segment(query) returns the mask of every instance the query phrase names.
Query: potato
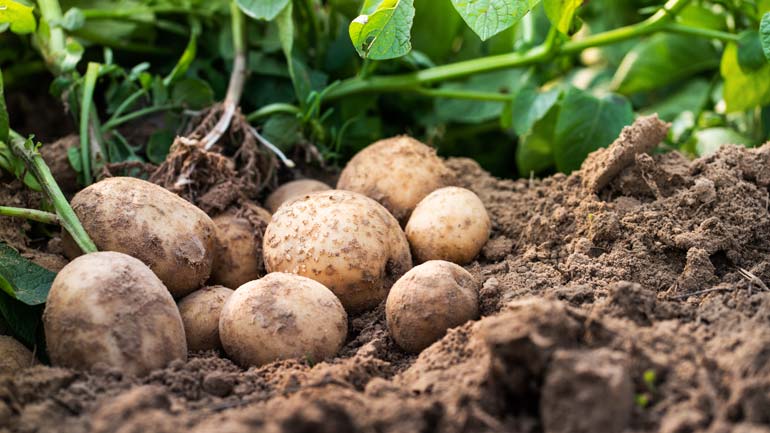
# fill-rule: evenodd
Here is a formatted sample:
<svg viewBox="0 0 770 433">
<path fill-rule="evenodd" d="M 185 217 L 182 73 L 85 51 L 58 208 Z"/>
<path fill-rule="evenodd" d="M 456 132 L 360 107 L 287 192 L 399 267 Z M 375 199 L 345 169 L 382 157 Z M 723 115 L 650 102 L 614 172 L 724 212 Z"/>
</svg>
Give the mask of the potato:
<svg viewBox="0 0 770 433">
<path fill-rule="evenodd" d="M 388 296 L 386 303 L 386 319 L 388 328 L 393 339 L 401 348 L 409 352 L 419 352 L 442 337 L 448 329 L 477 318 L 479 314 L 478 292 L 481 284 L 468 272 L 456 264 L 444 261 L 429 261 L 413 268 L 395 283 Z"/>
<path fill-rule="evenodd" d="M 347 315 L 342 305 L 332 292 L 321 284 L 306 277 L 283 273 L 271 273 L 259 280 L 247 283 L 237 289 L 224 305 L 219 322 L 219 332 L 225 352 L 235 361 L 243 366 L 261 365 L 280 359 L 303 357 L 315 362 L 334 356 L 344 344 L 347 333 Z"/>
<path fill-rule="evenodd" d="M 324 191 L 333 189 L 328 185 L 319 181 L 311 179 L 299 179 L 283 184 L 270 194 L 265 201 L 265 206 L 274 214 L 282 204 L 300 196 L 316 192 Z"/>
<path fill-rule="evenodd" d="M 489 238 L 491 226 L 490 219 L 482 202 L 472 191 L 457 187 L 446 187 L 432 192 L 418 204 L 408 222 L 405 229 L 414 257 L 419 263 L 431 260 L 445 260 L 460 264 L 467 264 L 475 258 Z"/>
<path fill-rule="evenodd" d="M 175 297 L 181 297 L 202 286 L 210 275 L 213 257 L 215 225 L 203 211 L 176 195 L 159 186 L 136 178 L 115 177 L 103 180 L 80 191 L 71 201 L 72 207 L 99 250 L 121 252 L 137 258 L 150 267 Z M 82 253 L 72 239 L 65 231 L 63 235 L 64 253 L 71 259 Z"/>
<path fill-rule="evenodd" d="M 216 237 L 215 250 L 210 281 L 214 284 L 223 285 L 227 287 L 238 287 L 247 282 L 258 278 L 265 273 L 262 252 L 262 241 L 264 233 L 271 217 L 267 211 L 253 204 L 249 204 L 240 209 L 234 209 L 226 213 L 216 216 L 213 220 L 216 227 Z"/>
<path fill-rule="evenodd" d="M 411 213 L 420 200 L 436 189 L 454 184 L 454 176 L 437 155 L 434 149 L 408 136 L 398 136 L 392 138 L 381 140 L 365 148 L 352 158 L 342 172 L 337 185 L 337 189 L 354 191 L 365 195 L 379 202 L 397 218 L 402 225 L 406 223 Z"/>
<path fill-rule="evenodd" d="M 116 252 L 97 252 L 78 257 L 62 269 L 55 278 L 49 293 L 43 316 L 48 351 L 52 364 L 86 371 L 100 364 L 117 368 L 129 374 L 140 376 L 162 367 L 177 359 L 186 360 L 187 352 L 184 329 L 180 314 L 169 292 L 157 276 L 141 261 L 125 254 Z"/>
<path fill-rule="evenodd" d="M 36 360 L 32 352 L 19 342 L 10 336 L 0 335 L 0 374 L 7 373 L 13 373 L 27 367 L 34 365 Z"/>
<path fill-rule="evenodd" d="M 411 257 L 405 236 L 398 223 L 388 211 L 372 199 L 353 192 L 334 190 L 311 194 L 280 207 L 266 230 L 263 248 L 267 272 L 287 272 L 309 277 L 323 284 L 334 292 L 349 312 L 356 312 L 375 306 L 383 301 L 392 283 L 411 267 Z"/>
<path fill-rule="evenodd" d="M 224 304 L 234 291 L 222 286 L 207 286 L 188 295 L 179 301 L 178 306 L 183 323 L 187 342 L 188 350 L 212 350 L 222 348 L 219 336 L 219 324 L 220 314 Z"/>
</svg>

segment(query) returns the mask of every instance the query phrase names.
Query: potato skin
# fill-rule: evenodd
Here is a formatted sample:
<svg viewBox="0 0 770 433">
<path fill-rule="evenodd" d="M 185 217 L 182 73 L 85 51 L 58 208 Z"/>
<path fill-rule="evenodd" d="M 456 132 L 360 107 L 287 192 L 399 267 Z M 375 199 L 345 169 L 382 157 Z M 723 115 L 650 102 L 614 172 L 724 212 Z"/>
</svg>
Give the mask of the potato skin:
<svg viewBox="0 0 770 433">
<path fill-rule="evenodd" d="M 174 297 L 181 297 L 202 286 L 209 277 L 213 259 L 215 225 L 211 219 L 202 211 L 187 201 L 159 186 L 139 179 L 126 177 L 116 177 L 103 180 L 78 192 L 72 200 L 71 205 L 84 227 L 100 251 L 117 251 L 136 257 L 150 267 L 163 282 Z M 65 255 L 70 259 L 80 255 L 80 251 L 70 236 L 63 231 L 63 244 Z"/>
<path fill-rule="evenodd" d="M 432 260 L 444 260 L 459 264 L 467 264 L 475 258 L 489 238 L 491 226 L 491 221 L 481 200 L 472 191 L 457 187 L 446 187 L 433 192 L 423 199 L 415 209 L 406 226 L 405 231 L 416 261 L 420 263 Z"/>
<path fill-rule="evenodd" d="M 408 136 L 403 135 L 378 141 L 363 149 L 351 159 L 343 170 L 337 184 L 338 189 L 361 193 L 377 201 L 390 211 L 402 225 L 406 223 L 411 213 L 420 200 L 436 189 L 455 184 L 454 175 L 437 155 L 434 149 Z"/>
<path fill-rule="evenodd" d="M 332 292 L 321 284 L 306 277 L 283 273 L 271 273 L 259 280 L 247 283 L 237 289 L 225 304 L 220 317 L 219 330 L 224 350 L 234 361 L 243 366 L 261 365 L 280 359 L 309 357 L 314 363 L 334 356 L 344 344 L 347 334 L 347 315 L 342 305 Z"/>
<path fill-rule="evenodd" d="M 52 364 L 82 370 L 88 370 L 99 364 L 115 367 L 129 374 L 140 376 L 165 366 L 174 359 L 186 360 L 187 348 L 182 320 L 171 295 L 157 276 L 144 264 L 136 258 L 117 252 L 97 252 L 78 257 L 62 269 L 54 280 L 48 296 L 43 318 L 48 351 Z"/>
<path fill-rule="evenodd" d="M 37 362 L 32 352 L 11 336 L 0 335 L 0 374 L 7 373 L 13 373 L 36 364 Z"/>
<path fill-rule="evenodd" d="M 280 186 L 268 196 L 264 204 L 271 213 L 275 213 L 282 204 L 300 196 L 317 192 L 330 190 L 333 188 L 322 182 L 312 179 L 301 179 L 288 182 Z"/>
<path fill-rule="evenodd" d="M 264 265 L 262 251 L 262 243 L 264 232 L 271 218 L 270 214 L 266 210 L 252 204 L 250 204 L 241 209 L 234 209 L 226 213 L 216 216 L 213 220 L 216 227 L 216 236 L 215 249 L 210 279 L 211 283 L 236 288 L 245 283 L 256 279 L 264 274 Z"/>
<path fill-rule="evenodd" d="M 388 296 L 386 304 L 386 322 L 391 335 L 397 344 L 406 351 L 417 353 L 442 337 L 448 329 L 462 324 L 469 320 L 478 319 L 479 311 L 478 292 L 481 284 L 468 272 L 456 264 L 444 261 L 429 261 L 413 268 L 394 284 Z"/>
<path fill-rule="evenodd" d="M 330 289 L 339 298 L 349 313 L 356 312 L 376 306 L 384 299 L 392 283 L 411 267 L 411 256 L 406 238 L 397 221 L 386 209 L 372 199 L 353 192 L 334 190 L 311 194 L 280 207 L 266 230 L 263 250 L 267 272 L 288 272 L 312 278 Z"/>
<path fill-rule="evenodd" d="M 184 327 L 188 350 L 213 350 L 222 348 L 219 336 L 219 321 L 222 308 L 234 291 L 223 286 L 206 286 L 182 298 L 178 303 L 179 310 Z"/>
</svg>

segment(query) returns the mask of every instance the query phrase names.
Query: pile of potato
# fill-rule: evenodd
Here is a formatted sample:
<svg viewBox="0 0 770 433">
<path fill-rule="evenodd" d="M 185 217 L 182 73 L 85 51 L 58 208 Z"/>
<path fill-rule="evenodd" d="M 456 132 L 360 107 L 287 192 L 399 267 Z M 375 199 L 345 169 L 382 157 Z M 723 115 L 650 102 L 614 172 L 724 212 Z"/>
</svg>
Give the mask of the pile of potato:
<svg viewBox="0 0 770 433">
<path fill-rule="evenodd" d="M 480 199 L 470 190 L 455 187 L 453 174 L 431 148 L 405 135 L 376 142 L 356 155 L 342 171 L 336 190 L 318 181 L 300 180 L 284 184 L 265 200 L 269 211 L 249 203 L 211 218 L 197 207 L 156 185 L 134 178 L 109 178 L 85 188 L 72 199 L 73 208 L 101 252 L 80 256 L 72 240 L 64 238 L 65 252 L 73 259 L 55 278 L 43 316 L 49 354 L 53 364 L 83 369 L 105 366 L 140 375 L 187 356 L 187 351 L 220 349 L 241 366 L 261 365 L 278 359 L 303 358 L 315 362 L 335 356 L 346 341 L 349 316 L 385 303 L 386 321 L 393 340 L 405 351 L 418 352 L 443 336 L 447 329 L 479 317 L 478 281 L 460 265 L 473 261 L 489 237 L 491 222 Z"/>
</svg>

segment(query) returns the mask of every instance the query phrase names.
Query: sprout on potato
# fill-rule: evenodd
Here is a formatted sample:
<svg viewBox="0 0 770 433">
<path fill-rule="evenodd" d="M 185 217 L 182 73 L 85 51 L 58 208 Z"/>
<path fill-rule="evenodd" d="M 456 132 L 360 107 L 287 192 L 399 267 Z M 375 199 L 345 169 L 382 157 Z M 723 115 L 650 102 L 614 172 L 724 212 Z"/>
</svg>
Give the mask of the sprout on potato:
<svg viewBox="0 0 770 433">
<path fill-rule="evenodd" d="M 83 370 L 88 370 L 99 364 L 113 367 L 134 375 L 144 375 L 154 369 L 162 368 L 175 359 L 186 359 L 187 349 L 183 325 L 178 309 L 168 290 L 153 272 L 139 260 L 119 252 L 97 252 L 78 257 L 62 269 L 55 278 L 49 293 L 43 317 L 48 353 L 54 365 Z"/>
<path fill-rule="evenodd" d="M 228 287 L 237 287 L 249 281 L 257 279 L 264 274 L 264 264 L 262 254 L 262 241 L 265 230 L 271 218 L 270 214 L 264 209 L 252 204 L 248 204 L 239 209 L 233 209 L 212 219 L 216 227 L 216 235 L 215 250 L 210 281 L 214 284 L 222 285 Z"/>
<path fill-rule="evenodd" d="M 283 184 L 270 194 L 265 201 L 265 205 L 270 212 L 275 213 L 282 204 L 298 197 L 316 192 L 324 191 L 333 189 L 328 185 L 319 181 L 311 179 L 300 179 Z"/>
<path fill-rule="evenodd" d="M 392 283 L 411 267 L 411 256 L 406 238 L 397 221 L 386 209 L 372 199 L 353 192 L 335 190 L 311 194 L 280 207 L 266 230 L 263 249 L 267 272 L 287 272 L 309 277 L 323 284 L 335 293 L 349 312 L 355 312 L 375 306 L 384 299 Z"/>
<path fill-rule="evenodd" d="M 358 192 L 376 200 L 391 212 L 404 225 L 418 202 L 434 190 L 454 184 L 454 176 L 437 155 L 434 149 L 408 136 L 398 136 L 392 138 L 381 140 L 363 149 L 350 160 L 342 172 L 337 185 L 338 189 Z"/>
<path fill-rule="evenodd" d="M 445 187 L 432 192 L 417 205 L 408 222 L 405 229 L 416 262 L 425 262 L 431 260 L 444 260 L 459 264 L 467 264 L 475 258 L 489 238 L 491 226 L 491 221 L 482 202 L 472 191 L 457 187 Z"/>
<path fill-rule="evenodd" d="M 115 177 L 103 180 L 78 192 L 70 203 L 74 211 L 100 251 L 118 251 L 137 258 L 149 266 L 175 297 L 181 297 L 200 287 L 209 278 L 213 257 L 215 225 L 203 211 L 176 195 L 159 186 L 136 178 Z M 64 253 L 70 258 L 78 256 L 80 251 L 70 236 L 64 231 L 63 236 Z"/>
<path fill-rule="evenodd" d="M 0 335 L 0 374 L 5 373 L 13 373 L 24 368 L 29 367 L 35 364 L 36 360 L 32 352 L 19 342 L 12 337 L 4 335 Z"/>
<path fill-rule="evenodd" d="M 275 360 L 302 357 L 317 362 L 335 355 L 343 345 L 347 334 L 347 315 L 341 303 L 330 290 L 314 280 L 296 275 L 283 273 L 271 273 L 259 280 L 247 283 L 237 289 L 226 302 L 221 314 L 219 325 L 219 333 L 225 352 L 235 361 L 243 366 L 262 365 Z"/>
<path fill-rule="evenodd" d="M 388 328 L 394 341 L 403 349 L 409 352 L 419 352 L 442 337 L 448 329 L 462 324 L 478 317 L 479 311 L 478 293 L 480 284 L 470 273 L 456 264 L 444 261 L 429 261 L 413 268 L 395 283 L 388 296 L 386 304 L 386 319 Z"/>
<path fill-rule="evenodd" d="M 231 289 L 221 286 L 207 286 L 188 295 L 179 301 L 178 306 L 183 324 L 189 350 L 213 350 L 221 348 L 221 344 L 219 336 L 219 321 L 222 308 L 233 292 Z"/>
</svg>

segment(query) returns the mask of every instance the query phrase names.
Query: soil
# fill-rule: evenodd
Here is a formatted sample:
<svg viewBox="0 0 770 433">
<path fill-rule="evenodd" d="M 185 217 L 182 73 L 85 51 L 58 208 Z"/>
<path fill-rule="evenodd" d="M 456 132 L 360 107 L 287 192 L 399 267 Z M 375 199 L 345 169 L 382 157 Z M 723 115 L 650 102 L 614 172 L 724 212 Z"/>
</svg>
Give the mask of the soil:
<svg viewBox="0 0 770 433">
<path fill-rule="evenodd" d="M 537 180 L 500 180 L 489 175 L 470 159 L 452 159 L 447 162 L 464 186 L 478 193 L 493 220 L 493 235 L 476 262 L 466 267 L 483 285 L 480 293 L 482 317 L 458 327 L 417 356 L 399 351 L 387 334 L 383 306 L 351 318 L 348 341 L 337 357 L 311 366 L 306 360 L 284 361 L 245 370 L 215 352 L 192 353 L 189 359 L 139 379 L 106 369 L 87 373 L 45 366 L 32 367 L 14 375 L 0 376 L 0 431 L 27 432 L 252 432 L 702 432 L 770 432 L 770 273 L 770 143 L 754 150 L 727 145 L 713 155 L 692 161 L 675 152 L 650 156 L 646 143 L 666 129 L 659 121 L 646 119 L 627 130 L 610 150 L 593 153 L 580 172 Z"/>
</svg>

